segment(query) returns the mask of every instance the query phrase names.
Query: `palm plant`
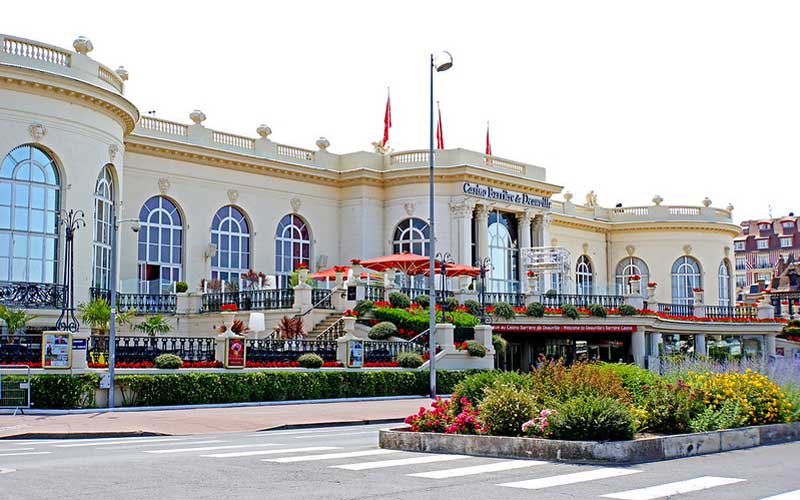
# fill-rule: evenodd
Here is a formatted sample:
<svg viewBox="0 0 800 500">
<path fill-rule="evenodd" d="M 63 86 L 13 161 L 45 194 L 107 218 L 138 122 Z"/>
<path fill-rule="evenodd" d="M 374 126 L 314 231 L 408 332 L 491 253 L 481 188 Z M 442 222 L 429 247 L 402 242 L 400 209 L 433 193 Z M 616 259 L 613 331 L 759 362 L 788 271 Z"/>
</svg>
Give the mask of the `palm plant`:
<svg viewBox="0 0 800 500">
<path fill-rule="evenodd" d="M 24 327 L 32 320 L 38 317 L 38 316 L 27 313 L 24 309 L 10 309 L 3 305 L 0 305 L 0 317 L 6 324 L 10 336 L 15 334 L 16 330 Z"/>
<path fill-rule="evenodd" d="M 156 334 L 163 333 L 168 333 L 172 327 L 166 319 L 161 315 L 155 315 L 139 323 L 134 326 L 135 329 L 143 332 L 153 338 Z"/>
<path fill-rule="evenodd" d="M 108 301 L 103 297 L 98 297 L 87 303 L 82 303 L 78 306 L 78 310 L 81 320 L 92 328 L 104 333 L 110 331 L 110 306 Z M 127 311 L 117 312 L 116 317 L 117 324 L 122 325 L 130 324 L 131 318 L 136 311 L 132 309 Z"/>
</svg>

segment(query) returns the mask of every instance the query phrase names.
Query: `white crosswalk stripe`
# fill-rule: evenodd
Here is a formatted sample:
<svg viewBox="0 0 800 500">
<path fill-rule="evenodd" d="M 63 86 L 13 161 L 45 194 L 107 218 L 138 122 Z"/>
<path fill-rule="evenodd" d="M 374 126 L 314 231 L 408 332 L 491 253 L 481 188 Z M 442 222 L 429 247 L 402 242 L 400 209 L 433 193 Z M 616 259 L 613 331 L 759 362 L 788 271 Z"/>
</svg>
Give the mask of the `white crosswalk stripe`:
<svg viewBox="0 0 800 500">
<path fill-rule="evenodd" d="M 800 490 L 796 490 L 788 492 L 760 499 L 761 500 L 800 500 Z"/>
<path fill-rule="evenodd" d="M 310 439 L 331 438 L 347 436 L 363 435 L 370 434 L 377 434 L 378 431 L 363 431 L 359 432 L 355 432 L 335 434 L 329 434 L 321 435 L 317 434 L 313 435 L 293 436 L 293 439 Z"/>
<path fill-rule="evenodd" d="M 139 443 L 137 444 L 133 444 L 122 446 L 112 446 L 103 449 L 114 450 L 135 449 L 137 448 L 148 447 L 169 446 L 164 443 Z M 184 442 L 181 444 L 189 444 L 193 445 L 206 444 L 212 444 L 230 442 L 225 440 L 207 440 L 203 441 L 198 441 Z"/>
<path fill-rule="evenodd" d="M 144 453 L 157 454 L 186 453 L 189 452 L 210 451 L 226 449 L 236 449 L 260 447 L 279 446 L 274 443 L 262 443 L 260 444 L 227 445 L 221 446 L 201 447 L 179 448 L 159 450 L 145 450 Z"/>
<path fill-rule="evenodd" d="M 463 459 L 471 457 L 457 455 L 430 455 L 418 457 L 372 462 L 349 464 L 343 465 L 329 466 L 332 468 L 337 468 L 356 471 L 391 467 L 408 465 L 432 463 Z"/>
<path fill-rule="evenodd" d="M 441 479 L 464 476 L 518 469 L 547 464 L 547 462 L 530 460 L 510 460 L 480 465 L 426 472 L 409 474 L 407 476 L 434 479 Z"/>
<path fill-rule="evenodd" d="M 292 453 L 316 451 L 322 451 L 340 449 L 339 447 L 319 446 L 315 446 L 313 447 L 287 448 L 264 450 L 258 450 L 239 452 L 201 455 L 201 457 L 212 458 L 229 458 L 251 456 L 286 453 Z"/>
<path fill-rule="evenodd" d="M 114 445 L 131 444 L 131 442 L 123 439 L 123 440 L 99 442 L 78 443 L 62 444 L 53 445 L 56 447 L 62 448 L 81 447 L 109 446 Z M 158 439 L 151 439 L 145 442 L 148 443 L 154 443 L 173 442 L 184 441 L 183 439 L 175 438 L 160 438 Z M 142 444 L 142 441 L 137 442 Z"/>
<path fill-rule="evenodd" d="M 603 497 L 624 500 L 650 500 L 712 488 L 745 481 L 745 479 L 731 478 L 708 476 L 703 476 L 697 478 L 650 487 L 603 495 Z"/>
<path fill-rule="evenodd" d="M 0 453 L 7 452 L 26 451 L 34 450 L 36 448 L 29 447 L 27 448 L 12 448 L 0 449 Z"/>
<path fill-rule="evenodd" d="M 638 473 L 643 471 L 633 469 L 613 468 L 604 468 L 587 471 L 546 477 L 534 479 L 500 484 L 499 486 L 534 490 L 577 483 L 628 475 Z"/>
<path fill-rule="evenodd" d="M 400 452 L 396 450 L 378 449 L 347 452 L 323 454 L 289 457 L 284 457 L 272 459 L 263 459 L 261 460 L 267 462 L 286 463 L 290 463 L 310 461 L 316 461 L 358 457 L 379 455 L 391 453 L 396 453 Z"/>
<path fill-rule="evenodd" d="M 51 454 L 53 452 L 46 451 L 42 451 L 44 452 L 30 452 L 8 453 L 0 453 L 0 457 L 18 456 L 37 455 Z"/>
<path fill-rule="evenodd" d="M 5 468 L 0 468 L 0 474 L 6 474 L 10 473 L 15 472 L 15 469 Z"/>
</svg>

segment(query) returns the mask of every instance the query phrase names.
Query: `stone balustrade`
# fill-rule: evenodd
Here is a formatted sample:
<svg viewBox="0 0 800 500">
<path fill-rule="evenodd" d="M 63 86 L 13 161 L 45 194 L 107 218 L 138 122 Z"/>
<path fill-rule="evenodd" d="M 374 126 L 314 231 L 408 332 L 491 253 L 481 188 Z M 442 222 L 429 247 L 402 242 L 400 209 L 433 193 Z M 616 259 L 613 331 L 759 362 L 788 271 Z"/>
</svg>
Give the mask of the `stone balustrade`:
<svg viewBox="0 0 800 500">
<path fill-rule="evenodd" d="M 723 223 L 732 223 L 732 209 L 724 209 L 707 206 L 665 205 L 637 206 L 608 208 L 574 204 L 569 201 L 557 201 L 553 200 L 551 209 L 552 213 L 570 215 L 615 223 L 628 222 L 681 221 L 699 221 Z"/>
</svg>

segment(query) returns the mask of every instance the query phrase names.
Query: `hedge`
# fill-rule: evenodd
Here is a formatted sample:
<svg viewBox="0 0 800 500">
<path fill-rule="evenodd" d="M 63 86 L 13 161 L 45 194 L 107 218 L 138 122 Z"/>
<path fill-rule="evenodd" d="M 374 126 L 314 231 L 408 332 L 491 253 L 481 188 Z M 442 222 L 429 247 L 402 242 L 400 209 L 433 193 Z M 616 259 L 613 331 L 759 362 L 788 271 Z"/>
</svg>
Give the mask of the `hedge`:
<svg viewBox="0 0 800 500">
<path fill-rule="evenodd" d="M 124 406 L 145 406 L 211 404 L 246 402 L 325 399 L 411 395 L 426 395 L 429 389 L 429 371 L 364 371 L 277 372 L 229 373 L 203 373 L 193 372 L 173 374 L 141 375 L 121 375 L 115 379 L 122 392 Z M 437 388 L 439 393 L 451 393 L 454 386 L 476 370 L 458 371 L 437 371 Z"/>
<path fill-rule="evenodd" d="M 92 373 L 79 375 L 53 374 L 31 375 L 31 403 L 33 408 L 52 409 L 90 408 L 95 406 L 94 392 L 99 386 L 100 377 Z M 27 377 L 15 376 L 4 378 L 3 383 L 9 386 L 25 382 Z"/>
</svg>

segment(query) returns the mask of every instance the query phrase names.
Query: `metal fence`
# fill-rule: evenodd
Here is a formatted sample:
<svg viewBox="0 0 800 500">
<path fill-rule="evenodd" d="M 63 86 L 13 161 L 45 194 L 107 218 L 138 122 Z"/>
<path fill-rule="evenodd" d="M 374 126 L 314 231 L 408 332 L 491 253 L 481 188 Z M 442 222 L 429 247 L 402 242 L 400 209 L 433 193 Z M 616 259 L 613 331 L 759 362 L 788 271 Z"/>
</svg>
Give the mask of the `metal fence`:
<svg viewBox="0 0 800 500">
<path fill-rule="evenodd" d="M 338 343 L 334 340 L 304 339 L 247 339 L 247 360 L 254 362 L 295 362 L 301 355 L 309 353 L 317 354 L 325 361 L 336 361 L 337 347 Z"/>
<path fill-rule="evenodd" d="M 7 409 L 26 409 L 31 407 L 31 374 L 30 367 L 22 365 L 0 365 L 0 408 Z"/>
<path fill-rule="evenodd" d="M 716 306 L 706 305 L 705 310 L 706 316 L 712 318 L 730 317 L 737 318 L 757 318 L 757 309 L 753 306 Z"/>
<path fill-rule="evenodd" d="M 292 309 L 294 302 L 294 290 L 290 288 L 283 289 L 253 290 L 248 290 L 233 292 L 211 292 L 203 294 L 202 299 L 202 310 L 205 312 L 219 312 L 222 305 L 235 304 L 239 310 L 259 310 Z"/>
<path fill-rule="evenodd" d="M 390 362 L 395 360 L 401 352 L 412 352 L 423 353 L 423 347 L 416 343 L 399 341 L 364 341 L 364 360 L 367 362 Z"/>
<path fill-rule="evenodd" d="M 334 292 L 334 291 L 326 289 L 312 289 L 312 303 L 315 308 L 322 309 L 333 309 L 332 301 L 331 298 Z"/>
<path fill-rule="evenodd" d="M 589 295 L 581 294 L 554 294 L 550 295 L 546 294 L 542 298 L 542 304 L 547 307 L 559 307 L 565 304 L 570 304 L 579 307 L 587 307 L 591 304 L 598 304 L 610 309 L 617 309 L 623 302 L 623 296 L 619 295 L 599 295 L 593 294 Z"/>
<path fill-rule="evenodd" d="M 670 304 L 658 303 L 657 306 L 656 312 L 673 315 L 680 316 L 694 316 L 694 306 L 690 304 Z"/>
<path fill-rule="evenodd" d="M 153 362 L 159 354 L 174 354 L 178 356 L 184 361 L 192 362 L 207 361 L 215 361 L 216 349 L 216 339 L 212 337 L 152 337 L 116 336 L 115 360 L 119 363 L 140 363 L 144 361 Z M 91 363 L 107 364 L 109 341 L 107 336 L 93 335 L 90 339 L 90 345 L 87 351 L 87 360 Z"/>
<path fill-rule="evenodd" d="M 384 287 L 377 285 L 369 285 L 365 287 L 365 299 L 375 302 L 384 300 Z"/>
<path fill-rule="evenodd" d="M 66 295 L 66 289 L 64 285 L 46 283 L 2 282 L 0 285 L 0 304 L 11 306 L 21 306 L 29 309 L 38 308 L 61 309 L 65 301 Z"/>
<path fill-rule="evenodd" d="M 10 335 L 0 335 L 0 365 L 9 365 L 11 364 L 41 367 L 42 355 L 42 338 L 41 334 L 18 334 Z"/>
<path fill-rule="evenodd" d="M 119 311 L 125 311 L 134 310 L 139 313 L 162 314 L 172 314 L 176 312 L 176 306 L 177 302 L 176 295 L 172 294 L 152 294 L 130 293 L 117 293 L 117 307 Z M 102 288 L 90 288 L 90 295 L 92 299 L 103 298 L 110 303 L 110 290 Z"/>
</svg>

